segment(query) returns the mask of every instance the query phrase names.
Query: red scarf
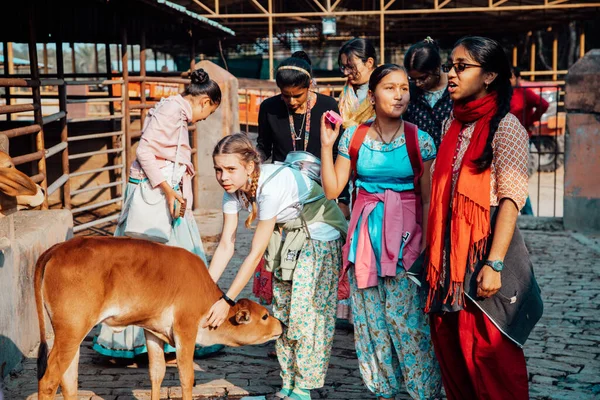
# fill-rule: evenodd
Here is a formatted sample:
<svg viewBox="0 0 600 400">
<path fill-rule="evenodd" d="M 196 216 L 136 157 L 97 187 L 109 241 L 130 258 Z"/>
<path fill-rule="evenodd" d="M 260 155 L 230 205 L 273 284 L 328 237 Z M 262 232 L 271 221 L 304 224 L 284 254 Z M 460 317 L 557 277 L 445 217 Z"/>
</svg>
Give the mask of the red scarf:
<svg viewBox="0 0 600 400">
<path fill-rule="evenodd" d="M 497 111 L 496 92 L 479 99 L 464 103 L 454 102 L 453 114 L 455 118 L 445 135 L 440 146 L 432 179 L 431 204 L 428 221 L 427 242 L 429 253 L 429 261 L 427 267 L 427 280 L 430 288 L 426 308 L 426 312 L 430 308 L 432 300 L 438 289 L 445 285 L 441 277 L 446 231 L 449 215 L 451 211 L 450 238 L 450 286 L 444 302 L 450 299 L 452 305 L 458 300 L 460 304 L 463 300 L 463 287 L 467 264 L 472 269 L 477 258 L 482 256 L 490 231 L 490 168 L 478 173 L 473 161 L 480 157 L 485 147 L 489 133 L 489 122 Z M 461 166 L 450 209 L 453 164 L 459 136 L 465 124 L 477 121 Z"/>
</svg>

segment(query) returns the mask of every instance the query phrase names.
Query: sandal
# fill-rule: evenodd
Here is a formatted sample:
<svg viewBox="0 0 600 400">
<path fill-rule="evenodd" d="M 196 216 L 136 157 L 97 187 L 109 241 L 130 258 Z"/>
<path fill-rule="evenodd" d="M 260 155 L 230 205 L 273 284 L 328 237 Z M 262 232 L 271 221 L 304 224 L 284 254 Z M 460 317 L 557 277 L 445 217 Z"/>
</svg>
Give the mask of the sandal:
<svg viewBox="0 0 600 400">
<path fill-rule="evenodd" d="M 280 391 L 279 391 L 268 397 L 268 400 L 283 400 L 288 397 L 285 395 Z"/>
</svg>

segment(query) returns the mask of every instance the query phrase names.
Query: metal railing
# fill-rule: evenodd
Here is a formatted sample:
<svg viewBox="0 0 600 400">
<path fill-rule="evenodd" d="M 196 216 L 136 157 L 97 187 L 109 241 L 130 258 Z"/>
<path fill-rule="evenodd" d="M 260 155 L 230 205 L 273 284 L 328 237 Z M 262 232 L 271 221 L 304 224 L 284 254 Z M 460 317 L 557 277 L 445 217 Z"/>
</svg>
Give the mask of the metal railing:
<svg viewBox="0 0 600 400">
<path fill-rule="evenodd" d="M 564 110 L 564 86 L 559 84 L 550 86 L 538 85 L 526 85 L 527 88 L 546 100 L 549 104 L 548 110 L 529 127 L 530 138 L 529 193 L 534 215 L 549 217 L 563 217 L 564 179 L 564 167 L 566 128 L 566 114 Z"/>
<path fill-rule="evenodd" d="M 5 87 L 9 94 L 11 88 L 24 87 L 30 87 L 32 92 L 30 98 L 32 102 L 23 104 L 10 104 L 10 99 L 7 105 L 0 106 L 0 114 L 11 115 L 26 112 L 33 112 L 33 124 L 26 126 L 13 128 L 0 132 L 10 139 L 22 136 L 35 135 L 35 146 L 32 152 L 12 157 L 12 161 L 16 167 L 28 163 L 36 163 L 35 167 L 30 170 L 34 171 L 29 177 L 43 189 L 45 194 L 42 209 L 48 209 L 48 196 L 60 188 L 64 182 L 64 174 L 52 184 L 48 185 L 46 163 L 47 159 L 59 154 L 65 155 L 67 146 L 61 135 L 61 142 L 47 149 L 45 148 L 44 127 L 55 121 L 64 121 L 66 114 L 63 110 L 47 117 L 42 116 L 40 86 L 59 86 L 64 85 L 64 81 L 60 79 L 41 79 L 33 72 L 31 79 L 11 78 L 0 78 L 0 86 Z"/>
<path fill-rule="evenodd" d="M 119 86 L 121 94 L 125 92 L 123 88 L 125 82 L 121 79 L 104 79 L 106 80 L 86 81 L 72 80 L 65 82 L 70 86 L 86 86 L 86 91 L 91 87 L 103 87 L 107 89 L 107 94 L 76 95 L 67 97 L 67 105 L 86 104 L 85 117 L 74 117 L 67 120 L 72 132 L 84 125 L 88 127 L 85 134 L 70 134 L 67 141 L 74 151 L 74 146 L 85 148 L 86 144 L 100 141 L 104 142 L 100 148 L 90 151 L 76 152 L 72 151 L 68 157 L 69 161 L 78 160 L 90 160 L 101 157 L 107 157 L 107 163 L 99 168 L 94 161 L 89 167 L 84 164 L 75 171 L 69 171 L 69 186 L 78 184 L 77 188 L 70 190 L 70 203 L 76 200 L 77 205 L 71 209 L 75 220 L 74 232 L 79 232 L 103 224 L 114 221 L 119 218 L 119 208 L 115 209 L 103 214 L 101 218 L 93 218 L 89 220 L 88 214 L 97 209 L 122 202 L 125 191 L 126 180 L 124 170 L 125 161 L 127 157 L 125 150 L 126 134 L 122 124 L 123 114 L 116 112 L 115 105 L 124 103 L 123 96 L 113 96 L 114 86 Z M 89 115 L 88 108 L 90 104 L 107 106 L 107 112 Z M 96 127 L 95 122 L 109 122 L 111 126 L 108 130 L 100 128 L 101 132 L 88 133 L 89 128 Z M 110 175 L 107 183 L 96 183 L 96 178 L 106 171 Z M 110 189 L 109 199 L 104 199 L 100 194 Z M 85 176 L 92 176 L 83 182 L 78 181 Z"/>
</svg>

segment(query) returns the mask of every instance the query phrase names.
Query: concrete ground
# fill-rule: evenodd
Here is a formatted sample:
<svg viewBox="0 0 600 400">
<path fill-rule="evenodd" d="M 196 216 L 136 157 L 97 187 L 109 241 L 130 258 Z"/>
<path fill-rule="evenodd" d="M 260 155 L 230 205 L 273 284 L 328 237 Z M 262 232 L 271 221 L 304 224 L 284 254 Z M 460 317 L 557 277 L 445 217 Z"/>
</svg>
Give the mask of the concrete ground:
<svg viewBox="0 0 600 400">
<path fill-rule="evenodd" d="M 563 217 L 564 189 L 564 167 L 561 167 L 554 172 L 548 172 L 534 173 L 529 180 L 529 193 L 535 215 L 545 217 Z"/>
<path fill-rule="evenodd" d="M 527 230 L 523 232 L 530 251 L 545 302 L 545 312 L 525 347 L 530 379 L 530 394 L 532 399 L 568 399 L 579 400 L 600 398 L 600 296 L 600 246 L 597 238 L 566 231 Z M 229 348 L 209 358 L 197 359 L 195 364 L 197 383 L 193 391 L 196 398 L 209 399 L 239 399 L 245 396 L 260 396 L 275 392 L 280 384 L 278 361 L 267 354 L 274 349 L 273 344 L 240 348 Z M 121 366 L 99 363 L 100 359 L 91 349 L 91 335 L 81 344 L 80 379 L 79 399 L 110 400 L 149 399 L 150 386 L 146 367 L 143 363 Z M 314 399 L 374 399 L 362 383 L 355 354 L 352 333 L 344 329 L 337 329 L 330 367 L 324 388 L 312 392 Z M 33 352 L 23 363 L 22 370 L 6 378 L 5 399 L 36 398 L 35 358 Z M 228 287 L 244 257 L 248 253 L 251 236 L 240 221 L 236 253 L 219 285 Z M 220 228 L 220 214 L 208 212 L 198 217 L 208 254 L 213 252 Z M 181 395 L 176 367 L 168 367 L 161 398 L 179 399 Z M 251 297 L 251 283 L 243 293 L 243 297 Z M 397 399 L 410 399 L 406 393 L 402 393 Z"/>
</svg>

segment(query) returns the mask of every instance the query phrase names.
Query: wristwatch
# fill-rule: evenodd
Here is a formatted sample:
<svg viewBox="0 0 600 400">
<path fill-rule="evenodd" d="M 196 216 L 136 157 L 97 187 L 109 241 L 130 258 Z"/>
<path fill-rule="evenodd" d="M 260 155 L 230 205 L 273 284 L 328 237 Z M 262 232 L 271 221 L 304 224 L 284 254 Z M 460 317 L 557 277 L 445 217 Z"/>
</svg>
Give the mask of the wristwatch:
<svg viewBox="0 0 600 400">
<path fill-rule="evenodd" d="M 224 293 L 221 297 L 228 305 L 232 307 L 236 305 L 236 301 L 235 301 L 230 298 L 225 294 Z"/>
<path fill-rule="evenodd" d="M 494 261 L 490 260 L 486 260 L 485 263 L 485 265 L 490 266 L 493 270 L 497 272 L 501 272 L 503 270 L 504 266 L 504 262 L 500 260 L 496 260 Z"/>
</svg>

